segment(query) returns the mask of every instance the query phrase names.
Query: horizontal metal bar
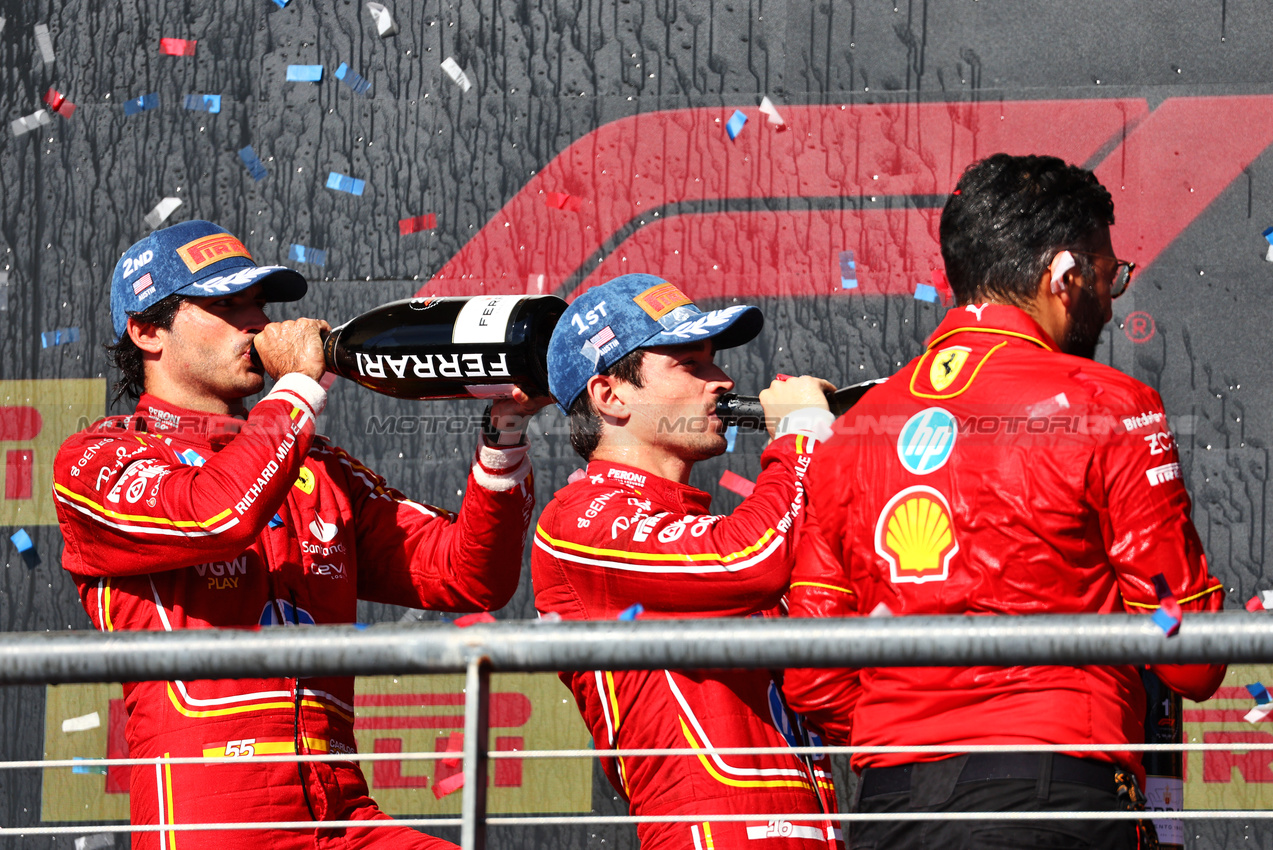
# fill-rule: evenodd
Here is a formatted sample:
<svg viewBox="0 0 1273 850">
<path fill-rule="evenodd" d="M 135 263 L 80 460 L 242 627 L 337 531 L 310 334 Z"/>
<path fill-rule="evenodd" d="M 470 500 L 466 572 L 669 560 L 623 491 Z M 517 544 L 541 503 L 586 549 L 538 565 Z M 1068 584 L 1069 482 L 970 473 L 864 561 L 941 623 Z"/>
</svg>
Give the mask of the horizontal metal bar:
<svg viewBox="0 0 1273 850">
<path fill-rule="evenodd" d="M 899 746 L 741 747 L 593 749 L 524 750 L 488 751 L 485 758 L 497 760 L 626 758 L 643 757 L 699 757 L 705 755 L 785 755 L 924 754 L 937 754 L 1049 752 L 1160 752 L 1273 751 L 1273 742 L 1248 742 L 1208 743 L 1199 742 L 1175 744 L 1128 743 L 1124 744 L 1065 744 L 929 745 Z M 189 756 L 184 757 L 124 758 L 86 758 L 0 761 L 0 770 L 84 768 L 168 764 L 225 764 L 226 757 Z M 432 761 L 457 758 L 457 752 L 404 751 L 349 754 L 305 754 L 259 755 L 250 757 L 254 763 L 287 762 L 369 762 Z"/>
<path fill-rule="evenodd" d="M 277 629 L 114 632 L 5 633 L 0 638 L 0 684 L 56 683 L 283 676 L 420 674 L 464 671 L 470 658 L 485 654 L 495 671 L 518 671 L 876 666 L 1065 665 L 1166 663 L 1273 663 L 1273 617 L 1263 613 L 1233 611 L 1214 614 L 1187 614 L 1177 636 L 1169 639 L 1145 616 L 1124 615 L 967 616 L 823 619 L 742 619 L 558 622 L 501 621 L 462 629 L 439 623 L 390 624 Z"/>
<path fill-rule="evenodd" d="M 885 821 L 1015 821 L 1094 820 L 1117 821 L 1150 819 L 1155 820 L 1273 820 L 1273 810 L 1186 810 L 1179 811 L 1068 811 L 839 813 L 831 814 L 706 814 L 646 816 L 493 816 L 486 819 L 489 826 L 577 825 L 622 825 L 648 823 L 734 822 L 783 820 L 795 823 L 827 821 L 844 822 Z M 87 825 L 40 827 L 0 827 L 0 836 L 79 835 L 92 832 L 111 833 L 173 831 L 230 831 L 250 829 L 280 829 L 313 830 L 315 821 L 282 821 L 253 823 L 157 824 L 133 825 Z M 395 818 L 387 820 L 323 821 L 321 826 L 328 828 L 454 827 L 459 825 L 459 818 Z"/>
</svg>

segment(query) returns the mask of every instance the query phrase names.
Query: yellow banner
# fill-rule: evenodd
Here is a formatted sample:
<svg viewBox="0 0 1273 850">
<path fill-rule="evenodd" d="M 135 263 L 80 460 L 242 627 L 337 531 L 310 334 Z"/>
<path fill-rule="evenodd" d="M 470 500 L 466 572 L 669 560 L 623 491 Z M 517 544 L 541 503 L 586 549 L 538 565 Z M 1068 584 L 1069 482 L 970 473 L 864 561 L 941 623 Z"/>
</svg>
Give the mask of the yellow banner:
<svg viewBox="0 0 1273 850">
<path fill-rule="evenodd" d="M 355 732 L 360 753 L 437 752 L 462 746 L 464 676 L 372 677 L 358 679 Z M 489 749 L 499 751 L 589 748 L 590 738 L 570 694 L 554 674 L 499 674 L 492 676 Z M 46 690 L 45 759 L 127 757 L 124 729 L 126 716 L 119 684 L 49 686 Z M 592 759 L 493 759 L 489 764 L 488 811 L 501 814 L 586 812 L 591 811 Z M 45 821 L 127 821 L 129 767 L 44 769 L 41 818 Z M 462 790 L 437 797 L 433 789 L 461 769 L 438 761 L 403 761 L 361 762 L 373 796 L 383 811 L 400 816 L 456 815 L 460 810 Z"/>
<path fill-rule="evenodd" d="M 105 379 L 0 380 L 0 457 L 4 476 L 3 499 L 0 503 L 0 525 L 22 527 L 28 526 L 55 525 L 57 521 L 52 500 L 52 466 L 57 450 L 66 438 L 101 418 L 105 409 L 106 383 Z"/>
<path fill-rule="evenodd" d="M 1186 809 L 1273 809 L 1273 750 L 1245 750 L 1243 744 L 1273 744 L 1273 717 L 1251 724 L 1243 718 L 1257 704 L 1245 685 L 1260 682 L 1273 689 L 1273 666 L 1240 665 L 1230 667 L 1224 682 L 1214 698 L 1204 703 L 1196 703 L 1186 700 L 1184 704 L 1184 734 L 1186 742 L 1225 744 L 1225 750 L 1186 753 L 1184 798 Z"/>
</svg>

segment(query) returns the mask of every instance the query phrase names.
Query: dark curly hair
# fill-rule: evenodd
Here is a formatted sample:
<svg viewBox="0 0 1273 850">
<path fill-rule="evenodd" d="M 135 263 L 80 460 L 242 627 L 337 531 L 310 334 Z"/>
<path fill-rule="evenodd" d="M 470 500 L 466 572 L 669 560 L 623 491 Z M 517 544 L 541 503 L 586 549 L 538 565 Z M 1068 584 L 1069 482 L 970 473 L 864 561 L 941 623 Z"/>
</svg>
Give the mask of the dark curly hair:
<svg viewBox="0 0 1273 850">
<path fill-rule="evenodd" d="M 138 400 L 145 389 L 145 377 L 142 353 L 126 332 L 115 343 L 103 345 L 111 361 L 121 371 L 121 376 L 112 386 L 114 393 L 112 403 L 117 402 L 126 395 Z M 159 301 L 142 311 L 129 314 L 139 322 L 152 325 L 165 330 L 170 329 L 181 305 L 187 298 L 175 293 Z"/>
<path fill-rule="evenodd" d="M 966 168 L 943 210 L 940 225 L 941 252 L 949 282 L 959 305 L 995 300 L 1023 306 L 1031 300 L 1054 255 L 1062 249 L 1092 250 L 1103 229 L 1115 223 L 1112 197 L 1091 172 L 1050 156 L 1013 156 L 999 152 Z M 1080 253 L 1074 258 L 1084 279 L 1091 279 L 1092 261 Z"/>
<path fill-rule="evenodd" d="M 602 422 L 585 388 L 571 405 L 569 412 L 570 434 L 571 445 L 579 456 L 588 462 L 598 446 L 601 436 Z M 645 349 L 635 349 L 598 374 L 613 377 L 639 388 L 644 387 L 643 364 Z"/>
</svg>

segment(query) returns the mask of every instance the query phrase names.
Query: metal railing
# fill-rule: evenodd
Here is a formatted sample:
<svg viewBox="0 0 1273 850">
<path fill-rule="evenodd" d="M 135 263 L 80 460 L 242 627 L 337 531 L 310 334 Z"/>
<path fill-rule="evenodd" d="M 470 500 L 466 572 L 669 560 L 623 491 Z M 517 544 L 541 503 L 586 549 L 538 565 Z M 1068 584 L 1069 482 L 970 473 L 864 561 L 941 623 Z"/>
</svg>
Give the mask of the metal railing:
<svg viewBox="0 0 1273 850">
<path fill-rule="evenodd" d="M 460 827 L 463 848 L 485 848 L 486 825 L 567 822 L 561 818 L 486 817 L 486 769 L 490 758 L 532 756 L 531 752 L 488 753 L 490 672 L 657 669 L 735 669 L 739 668 L 1191 663 L 1273 663 L 1273 617 L 1258 613 L 1189 614 L 1176 636 L 1169 638 L 1146 617 L 1123 615 L 1073 615 L 819 619 L 721 619 L 685 621 L 591 622 L 501 621 L 461 629 L 449 624 L 389 624 L 361 626 L 155 632 L 0 633 L 0 684 L 96 682 L 183 679 L 441 673 L 466 673 L 463 756 L 464 783 Z M 664 752 L 588 750 L 539 754 L 559 758 Z M 899 816 L 791 816 L 788 820 L 899 820 Z M 396 819 L 400 825 L 456 825 L 453 819 Z M 0 828 L 0 834 L 65 832 L 71 828 Z M 287 760 L 348 760 L 348 755 L 278 756 Z M 1208 818 L 1252 817 L 1264 813 L 1208 811 Z M 592 822 L 637 823 L 648 817 L 592 818 Z M 862 753 L 872 748 L 821 747 L 818 752 Z M 949 747 L 952 753 L 1029 747 Z M 718 820 L 759 819 L 767 815 L 738 815 Z M 359 754 L 358 760 L 374 760 L 382 754 Z M 1118 749 L 1148 750 L 1152 747 L 1118 745 Z M 1031 813 L 1029 819 L 1046 820 L 1049 813 Z M 1035 748 L 1074 751 L 1081 746 Z M 448 754 L 417 754 L 422 758 L 441 758 Z M 402 761 L 405 752 L 382 756 Z M 1114 819 L 1136 813 L 1105 813 Z M 154 763 L 147 759 L 111 763 Z M 1172 818 L 1202 813 L 1172 813 Z"/>
</svg>

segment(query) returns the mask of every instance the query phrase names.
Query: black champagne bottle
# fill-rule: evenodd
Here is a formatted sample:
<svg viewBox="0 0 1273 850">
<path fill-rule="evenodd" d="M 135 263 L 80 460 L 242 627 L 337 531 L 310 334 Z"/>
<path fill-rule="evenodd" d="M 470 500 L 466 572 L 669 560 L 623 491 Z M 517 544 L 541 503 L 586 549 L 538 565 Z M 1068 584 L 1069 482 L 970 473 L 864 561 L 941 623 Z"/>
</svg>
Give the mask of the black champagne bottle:
<svg viewBox="0 0 1273 850">
<path fill-rule="evenodd" d="M 470 297 L 419 297 L 384 304 L 354 318 L 331 331 L 323 347 L 328 370 L 382 394 L 405 399 L 508 398 L 514 385 L 534 394 L 549 394 L 546 362 L 549 339 L 567 304 L 556 296 L 497 295 Z"/>
</svg>

